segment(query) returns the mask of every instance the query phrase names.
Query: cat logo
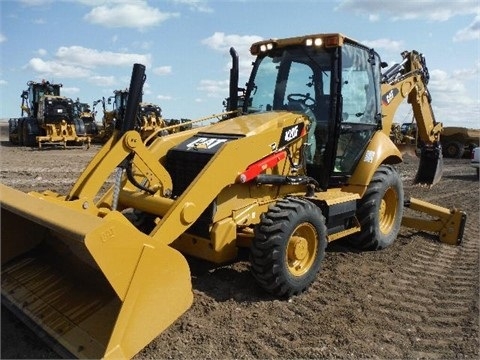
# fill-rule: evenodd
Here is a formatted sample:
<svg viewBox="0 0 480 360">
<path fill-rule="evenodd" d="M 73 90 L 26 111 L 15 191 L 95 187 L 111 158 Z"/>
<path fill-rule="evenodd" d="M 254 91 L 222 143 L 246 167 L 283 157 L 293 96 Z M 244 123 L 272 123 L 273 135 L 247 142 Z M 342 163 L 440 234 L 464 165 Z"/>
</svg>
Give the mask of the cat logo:
<svg viewBox="0 0 480 360">
<path fill-rule="evenodd" d="M 382 103 L 385 105 L 389 105 L 391 102 L 399 92 L 399 90 L 395 88 L 393 89 L 392 89 L 384 95 L 382 97 Z"/>
<path fill-rule="evenodd" d="M 227 141 L 227 139 L 209 138 L 204 137 L 200 137 L 191 142 L 186 145 L 186 148 L 189 149 L 202 150 L 211 149 Z"/>
</svg>

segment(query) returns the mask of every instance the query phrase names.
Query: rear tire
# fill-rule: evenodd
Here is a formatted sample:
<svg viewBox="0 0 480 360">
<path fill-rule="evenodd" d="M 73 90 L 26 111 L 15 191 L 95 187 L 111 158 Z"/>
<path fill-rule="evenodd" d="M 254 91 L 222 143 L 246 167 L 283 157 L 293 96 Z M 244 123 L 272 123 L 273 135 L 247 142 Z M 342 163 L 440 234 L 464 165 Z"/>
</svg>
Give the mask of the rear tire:
<svg viewBox="0 0 480 360">
<path fill-rule="evenodd" d="M 450 158 L 462 158 L 464 154 L 464 147 L 462 143 L 457 141 L 453 141 L 449 143 L 444 147 L 444 156 Z"/>
<path fill-rule="evenodd" d="M 260 285 L 268 292 L 277 296 L 284 296 L 289 297 L 303 292 L 315 279 L 321 267 L 321 263 L 325 255 L 325 249 L 327 244 L 325 219 L 319 208 L 307 200 L 292 197 L 280 200 L 269 208 L 267 212 L 261 215 L 260 222 L 256 228 L 250 251 L 251 270 L 253 275 Z"/>
<path fill-rule="evenodd" d="M 404 193 L 402 183 L 398 174 L 392 166 L 386 165 L 382 165 L 376 171 L 371 181 L 363 198 L 359 200 L 357 210 L 357 217 L 361 225 L 361 229 L 360 233 L 352 235 L 348 240 L 351 245 L 358 248 L 366 250 L 378 250 L 383 249 L 391 245 L 395 240 L 400 229 L 404 202 Z"/>
</svg>

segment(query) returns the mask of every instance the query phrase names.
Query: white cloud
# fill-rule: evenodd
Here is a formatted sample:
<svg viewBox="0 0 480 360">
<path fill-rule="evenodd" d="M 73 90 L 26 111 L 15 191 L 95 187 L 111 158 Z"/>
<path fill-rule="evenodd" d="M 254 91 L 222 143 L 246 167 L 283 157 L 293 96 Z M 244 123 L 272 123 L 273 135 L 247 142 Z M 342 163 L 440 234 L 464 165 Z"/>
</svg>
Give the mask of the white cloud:
<svg viewBox="0 0 480 360">
<path fill-rule="evenodd" d="M 399 41 L 383 38 L 379 39 L 378 39 L 370 41 L 366 40 L 361 42 L 366 46 L 372 48 L 376 50 L 380 53 L 379 49 L 380 49 L 393 52 L 398 53 L 404 50 L 404 45 L 403 41 Z"/>
<path fill-rule="evenodd" d="M 473 21 L 467 27 L 460 30 L 456 33 L 453 39 L 455 41 L 459 42 L 463 41 L 476 40 L 480 39 L 480 15 L 477 15 Z"/>
<path fill-rule="evenodd" d="M 476 14 L 479 12 L 480 4 L 477 0 L 458 0 L 454 1 L 448 0 L 427 0 L 405 1 L 366 0 L 365 1 L 351 0 L 341 0 L 339 4 L 335 9 L 340 10 L 352 11 L 355 13 L 364 15 L 372 19 L 377 20 L 380 14 L 384 14 L 394 20 L 402 20 L 425 19 L 432 21 L 445 21 L 457 15 Z"/>
<path fill-rule="evenodd" d="M 478 93 L 472 92 L 468 85 L 468 81 L 477 81 L 480 68 L 480 64 L 478 62 L 475 68 L 469 69 L 455 70 L 450 73 L 446 71 L 437 69 L 430 71 L 430 81 L 428 85 L 432 96 L 432 105 L 435 115 L 437 121 L 442 122 L 447 126 L 453 126 L 480 127 L 478 116 L 480 112 L 480 103 L 478 97 Z"/>
<path fill-rule="evenodd" d="M 46 52 L 48 51 L 42 48 L 41 48 L 37 50 L 36 53 L 38 56 L 42 56 L 42 57 L 46 55 L 47 55 L 48 52 Z"/>
<path fill-rule="evenodd" d="M 7 85 L 8 83 L 6 80 L 0 79 L 0 86 Z"/>
<path fill-rule="evenodd" d="M 0 33 L 0 43 L 2 43 L 6 41 L 7 41 L 7 37 L 2 33 Z"/>
<path fill-rule="evenodd" d="M 114 87 L 116 84 L 116 80 L 114 76 L 107 76 L 93 75 L 88 78 L 88 81 L 92 84 L 97 86 L 106 87 Z"/>
<path fill-rule="evenodd" d="M 186 5 L 188 6 L 190 10 L 195 11 L 207 13 L 212 13 L 213 9 L 208 5 L 207 1 L 203 0 L 172 0 L 174 3 L 179 4 Z"/>
<path fill-rule="evenodd" d="M 157 75 L 164 75 L 171 74 L 172 72 L 172 67 L 170 66 L 159 66 L 161 67 L 157 67 L 153 69 L 152 68 L 152 72 Z"/>
<path fill-rule="evenodd" d="M 213 80 L 201 80 L 200 84 L 197 89 L 201 91 L 206 93 L 206 96 L 216 98 L 226 98 L 229 93 L 229 80 L 219 80 L 221 81 Z"/>
<path fill-rule="evenodd" d="M 159 95 L 158 94 L 157 99 L 162 100 L 172 100 L 173 98 L 172 96 L 166 95 Z"/>
<path fill-rule="evenodd" d="M 202 44 L 207 46 L 226 55 L 229 53 L 230 47 L 234 47 L 239 56 L 240 77 L 248 77 L 251 69 L 251 64 L 254 58 L 250 53 L 250 46 L 255 42 L 262 40 L 262 37 L 255 35 L 238 35 L 234 34 L 228 35 L 222 32 L 215 32 L 213 35 L 202 40 Z M 226 70 L 230 68 L 231 64 L 230 62 L 226 68 Z"/>
<path fill-rule="evenodd" d="M 85 20 L 91 23 L 107 27 L 114 28 L 126 27 L 131 28 L 144 29 L 156 26 L 171 18 L 178 17 L 179 13 L 173 13 L 161 12 L 158 8 L 150 7 L 147 2 L 138 0 L 139 1 L 121 2 L 109 2 L 105 5 L 97 6 L 92 9 L 89 13 L 84 16 Z"/>
<path fill-rule="evenodd" d="M 222 32 L 215 32 L 213 35 L 203 40 L 202 39 L 202 43 L 213 49 L 218 51 L 225 52 L 229 50 L 229 48 L 233 46 L 238 52 L 249 52 L 249 49 L 252 43 L 262 40 L 263 38 L 259 36 L 255 35 L 238 35 L 234 34 L 228 35 Z"/>
<path fill-rule="evenodd" d="M 147 66 L 149 66 L 151 62 L 151 55 L 149 54 L 144 55 L 132 53 L 121 53 L 106 51 L 101 51 L 94 49 L 86 48 L 79 46 L 71 46 L 69 47 L 61 47 L 57 50 L 56 55 L 57 59 L 62 62 L 68 64 L 73 64 L 88 68 L 94 68 L 98 66 L 129 66 L 135 63 L 141 63 Z"/>
<path fill-rule="evenodd" d="M 24 67 L 32 70 L 40 75 L 45 77 L 54 76 L 58 78 L 76 78 L 87 77 L 91 74 L 89 70 L 78 66 L 67 65 L 56 61 L 45 61 L 39 58 L 32 58 Z"/>
</svg>

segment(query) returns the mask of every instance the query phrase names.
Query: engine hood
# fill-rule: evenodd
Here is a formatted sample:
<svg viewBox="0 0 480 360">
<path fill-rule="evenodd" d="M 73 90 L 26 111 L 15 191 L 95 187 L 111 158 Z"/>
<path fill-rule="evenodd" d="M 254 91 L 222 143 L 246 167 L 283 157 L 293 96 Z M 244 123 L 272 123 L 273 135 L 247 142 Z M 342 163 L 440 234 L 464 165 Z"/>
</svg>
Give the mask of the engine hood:
<svg viewBox="0 0 480 360">
<path fill-rule="evenodd" d="M 204 134 L 243 136 L 247 137 L 268 131 L 276 131 L 297 123 L 304 122 L 304 118 L 301 114 L 283 111 L 271 111 L 269 112 L 265 112 L 241 116 L 231 119 L 213 124 L 208 127 L 202 129 L 201 133 Z"/>
<path fill-rule="evenodd" d="M 304 135 L 305 131 L 305 117 L 300 114 L 283 111 L 268 112 L 246 115 L 219 122 L 203 128 L 197 133 L 184 141 L 176 147 L 177 149 L 188 150 L 193 150 L 211 153 L 215 153 L 223 143 L 234 140 L 247 137 L 252 137 L 260 135 L 265 139 L 264 146 L 270 151 L 280 148 L 289 143 L 294 141 Z"/>
</svg>

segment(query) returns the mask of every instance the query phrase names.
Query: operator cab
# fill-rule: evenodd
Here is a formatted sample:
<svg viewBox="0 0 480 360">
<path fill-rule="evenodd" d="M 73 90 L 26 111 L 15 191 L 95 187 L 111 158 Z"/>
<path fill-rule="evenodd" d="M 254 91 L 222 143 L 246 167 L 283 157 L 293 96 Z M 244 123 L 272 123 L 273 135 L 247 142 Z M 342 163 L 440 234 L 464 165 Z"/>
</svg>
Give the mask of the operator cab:
<svg viewBox="0 0 480 360">
<path fill-rule="evenodd" d="M 341 35 L 337 34 L 287 39 L 279 41 L 271 40 L 253 44 L 251 51 L 257 57 L 247 86 L 243 108 L 243 113 L 251 113 L 269 111 L 282 111 L 301 112 L 310 119 L 311 126 L 308 132 L 308 144 L 305 149 L 306 170 L 308 175 L 316 179 L 323 189 L 346 182 L 354 170 L 372 136 L 381 127 L 380 78 L 380 60 L 378 54 Z"/>
</svg>

